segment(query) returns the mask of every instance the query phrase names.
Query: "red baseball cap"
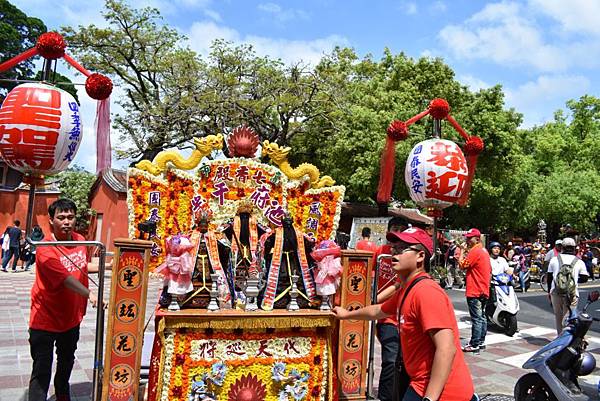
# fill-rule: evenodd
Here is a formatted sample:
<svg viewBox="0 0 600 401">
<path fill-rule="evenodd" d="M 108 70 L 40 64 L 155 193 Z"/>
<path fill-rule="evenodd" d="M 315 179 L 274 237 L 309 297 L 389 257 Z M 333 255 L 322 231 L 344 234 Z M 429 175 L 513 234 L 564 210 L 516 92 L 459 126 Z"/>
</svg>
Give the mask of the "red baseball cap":
<svg viewBox="0 0 600 401">
<path fill-rule="evenodd" d="M 410 244 L 420 244 L 425 247 L 428 251 L 430 255 L 433 253 L 433 241 L 431 236 L 427 232 L 420 228 L 413 227 L 400 232 L 388 232 L 386 236 L 387 240 L 391 242 L 395 242 L 400 241 Z"/>
<path fill-rule="evenodd" d="M 463 235 L 467 238 L 475 237 L 479 237 L 481 236 L 481 232 L 477 229 L 475 228 L 471 228 L 471 229 L 467 231 L 468 232 Z"/>
</svg>

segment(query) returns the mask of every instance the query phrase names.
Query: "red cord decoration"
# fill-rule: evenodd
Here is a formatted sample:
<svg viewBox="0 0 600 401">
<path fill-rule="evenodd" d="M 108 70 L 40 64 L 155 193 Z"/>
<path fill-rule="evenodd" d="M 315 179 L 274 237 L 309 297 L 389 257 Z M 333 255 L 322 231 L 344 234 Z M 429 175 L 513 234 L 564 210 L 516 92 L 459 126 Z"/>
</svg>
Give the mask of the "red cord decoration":
<svg viewBox="0 0 600 401">
<path fill-rule="evenodd" d="M 448 103 L 445 99 L 440 98 L 436 98 L 431 101 L 428 107 L 429 113 L 434 119 L 442 120 L 448 117 L 450 111 L 450 107 Z"/>
<path fill-rule="evenodd" d="M 112 91 L 113 87 L 112 81 L 107 77 L 101 74 L 93 73 L 86 79 L 85 88 L 88 95 L 92 98 L 98 100 L 102 100 L 107 99 L 110 95 Z"/>
<path fill-rule="evenodd" d="M 427 109 L 404 122 L 398 120 L 394 120 L 387 129 L 386 143 L 382 152 L 377 198 L 377 203 L 387 203 L 390 201 L 393 184 L 395 165 L 395 142 L 406 139 L 408 135 L 408 127 L 429 114 L 435 119 L 440 120 L 446 119 L 450 124 L 461 136 L 465 141 L 464 152 L 466 157 L 469 174 L 462 196 L 458 203 L 463 206 L 467 203 L 470 190 L 474 176 L 478 156 L 484 149 L 484 142 L 479 136 L 470 136 L 458 123 L 450 114 L 451 107 L 446 100 L 441 98 L 436 98 L 430 102 Z"/>
<path fill-rule="evenodd" d="M 405 140 L 408 136 L 408 129 L 407 124 L 402 121 L 398 120 L 394 120 L 387 128 L 387 136 L 394 141 Z"/>
<path fill-rule="evenodd" d="M 66 47 L 66 43 L 63 37 L 59 33 L 55 32 L 46 32 L 39 37 L 35 46 L 39 54 L 43 57 L 49 60 L 52 60 L 60 58 L 64 56 Z"/>
</svg>

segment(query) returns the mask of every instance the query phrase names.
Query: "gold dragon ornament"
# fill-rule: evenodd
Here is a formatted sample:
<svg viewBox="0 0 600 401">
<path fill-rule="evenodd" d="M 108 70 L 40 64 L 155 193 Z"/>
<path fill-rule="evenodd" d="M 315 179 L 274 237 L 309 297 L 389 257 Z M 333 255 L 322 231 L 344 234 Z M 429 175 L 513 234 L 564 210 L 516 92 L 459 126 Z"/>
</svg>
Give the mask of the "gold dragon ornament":
<svg viewBox="0 0 600 401">
<path fill-rule="evenodd" d="M 291 149 L 290 147 L 281 147 L 275 143 L 270 143 L 268 140 L 264 140 L 262 147 L 262 155 L 270 158 L 289 179 L 299 179 L 306 175 L 309 177 L 311 188 L 321 188 L 334 185 L 335 181 L 329 176 L 324 176 L 320 178 L 320 172 L 315 165 L 307 163 L 301 163 L 297 168 L 292 168 L 287 159 L 289 153 Z"/>
<path fill-rule="evenodd" d="M 162 174 L 167 168 L 167 163 L 172 163 L 176 168 L 184 170 L 190 170 L 195 168 L 201 161 L 204 157 L 210 155 L 215 150 L 221 150 L 223 146 L 223 134 L 210 135 L 200 138 L 193 138 L 193 142 L 196 147 L 188 159 L 183 159 L 177 150 L 162 151 L 156 155 L 152 162 L 148 160 L 142 160 L 134 166 L 141 170 L 146 171 L 154 175 Z"/>
</svg>

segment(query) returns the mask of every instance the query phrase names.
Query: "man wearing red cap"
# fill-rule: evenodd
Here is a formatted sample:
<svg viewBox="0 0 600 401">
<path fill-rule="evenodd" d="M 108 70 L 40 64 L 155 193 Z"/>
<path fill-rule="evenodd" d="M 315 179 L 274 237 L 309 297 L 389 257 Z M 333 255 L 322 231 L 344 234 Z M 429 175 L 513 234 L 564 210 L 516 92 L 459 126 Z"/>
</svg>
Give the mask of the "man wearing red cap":
<svg viewBox="0 0 600 401">
<path fill-rule="evenodd" d="M 487 251 L 481 243 L 481 234 L 478 229 L 472 228 L 465 234 L 467 245 L 469 249 L 467 255 L 460 262 L 460 267 L 466 270 L 466 294 L 467 302 L 472 323 L 472 332 L 469 344 L 463 347 L 463 352 L 479 352 L 480 349 L 485 349 L 485 339 L 487 332 L 487 323 L 484 313 L 486 304 L 489 297 L 489 290 L 491 278 L 491 264 L 490 257 Z"/>
<path fill-rule="evenodd" d="M 458 352 L 460 348 L 459 333 L 452 303 L 444 291 L 427 273 L 429 269 L 429 262 L 433 249 L 432 238 L 421 228 L 411 228 L 399 233 L 388 233 L 387 239 L 394 243 L 392 247 L 392 267 L 403 284 L 402 289 L 382 304 L 372 305 L 357 310 L 349 311 L 339 306 L 333 310 L 339 319 L 373 320 L 396 314 L 399 322 L 402 362 L 410 383 L 407 389 L 397 387 L 395 391 L 396 399 L 408 401 L 417 400 L 475 400 L 473 383 L 462 353 Z M 394 384 L 401 382 L 398 374 Z"/>
</svg>

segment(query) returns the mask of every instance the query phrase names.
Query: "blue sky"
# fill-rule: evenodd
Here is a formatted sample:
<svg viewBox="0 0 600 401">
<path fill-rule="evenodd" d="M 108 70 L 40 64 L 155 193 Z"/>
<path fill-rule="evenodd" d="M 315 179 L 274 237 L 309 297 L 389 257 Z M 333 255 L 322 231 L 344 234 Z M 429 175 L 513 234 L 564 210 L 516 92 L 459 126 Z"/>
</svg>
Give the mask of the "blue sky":
<svg viewBox="0 0 600 401">
<path fill-rule="evenodd" d="M 600 65 L 600 2 L 592 0 L 569 0 L 480 1 L 464 0 L 448 1 L 334 0 L 273 1 L 267 0 L 129 0 L 133 7 L 153 6 L 160 9 L 166 22 L 187 36 L 190 47 L 204 55 L 214 38 L 253 44 L 259 54 L 277 57 L 289 62 L 301 60 L 313 63 L 337 45 L 353 47 L 359 55 L 372 54 L 377 60 L 386 46 L 396 53 L 402 51 L 415 58 L 423 56 L 440 57 L 455 70 L 457 79 L 474 90 L 498 84 L 503 85 L 507 105 L 524 114 L 524 126 L 528 127 L 551 120 L 556 110 L 565 107 L 566 101 L 588 94 L 598 96 L 600 81 L 597 72 Z M 62 26 L 94 23 L 102 26 L 101 12 L 103 0 L 46 0 L 41 8 L 39 0 L 11 0 L 28 15 L 41 18 L 51 30 Z M 75 162 L 93 171 L 95 164 L 93 130 L 95 104 L 82 93 L 84 119 L 88 115 L 86 137 Z"/>
</svg>

